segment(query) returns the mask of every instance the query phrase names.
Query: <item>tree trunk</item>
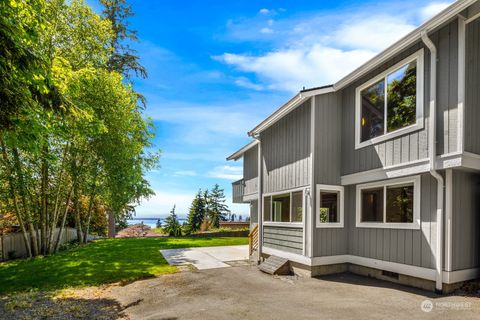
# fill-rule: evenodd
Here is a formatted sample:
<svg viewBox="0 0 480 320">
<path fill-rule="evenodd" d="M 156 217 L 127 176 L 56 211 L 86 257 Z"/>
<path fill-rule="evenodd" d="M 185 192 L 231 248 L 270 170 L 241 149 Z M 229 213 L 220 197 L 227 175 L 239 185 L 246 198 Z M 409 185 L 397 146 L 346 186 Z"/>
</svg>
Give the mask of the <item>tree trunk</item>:
<svg viewBox="0 0 480 320">
<path fill-rule="evenodd" d="M 58 182 L 54 205 L 54 209 L 51 218 L 47 244 L 47 251 L 49 254 L 52 253 L 54 246 L 54 237 L 56 229 L 58 224 L 60 208 L 60 200 L 62 188 L 66 186 L 63 185 L 63 178 L 67 156 L 67 154 L 69 147 L 69 143 L 67 143 L 64 150 L 63 155 L 62 162 L 58 178 Z M 68 202 L 67 205 L 68 208 Z"/>
<path fill-rule="evenodd" d="M 0 136 L 0 145 L 2 149 L 2 156 L 4 161 L 6 172 L 8 178 L 10 194 L 14 204 L 14 208 L 17 219 L 21 228 L 25 246 L 28 257 L 32 257 L 32 250 L 31 245 L 29 240 L 23 217 L 19 206 L 18 201 L 17 195 L 15 191 L 15 186 L 13 178 L 10 164 L 6 150 L 5 144 L 1 135 Z"/>
<path fill-rule="evenodd" d="M 47 236 L 48 205 L 48 164 L 47 159 L 48 151 L 48 147 L 46 144 L 43 149 L 42 156 L 43 156 L 41 170 L 42 177 L 41 178 L 41 198 L 40 221 L 40 243 L 39 247 L 42 254 L 46 254 L 47 252 L 46 248 Z"/>
<path fill-rule="evenodd" d="M 75 220 L 75 224 L 77 236 L 77 240 L 79 243 L 83 243 L 83 236 L 81 220 L 80 212 L 81 210 L 79 193 L 78 186 L 75 186 L 74 197 L 74 210 L 75 214 L 74 216 Z"/>
<path fill-rule="evenodd" d="M 57 252 L 59 248 L 64 228 L 66 222 L 66 218 L 68 213 L 69 208 L 69 204 L 71 200 L 73 193 L 73 188 L 74 190 L 73 183 L 72 182 L 72 186 L 71 186 L 67 196 L 65 208 L 64 212 L 57 237 L 57 239 L 54 245 L 54 252 Z"/>
<path fill-rule="evenodd" d="M 108 212 L 108 237 L 110 238 L 114 238 L 116 233 L 115 230 L 115 217 L 114 213 L 110 210 Z"/>
</svg>

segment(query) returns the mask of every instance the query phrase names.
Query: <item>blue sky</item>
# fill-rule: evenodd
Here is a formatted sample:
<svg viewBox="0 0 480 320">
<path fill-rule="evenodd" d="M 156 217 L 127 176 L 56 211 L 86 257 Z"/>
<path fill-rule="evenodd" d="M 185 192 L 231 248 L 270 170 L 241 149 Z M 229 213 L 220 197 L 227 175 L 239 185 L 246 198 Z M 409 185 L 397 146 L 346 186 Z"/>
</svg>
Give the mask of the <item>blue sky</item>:
<svg viewBox="0 0 480 320">
<path fill-rule="evenodd" d="M 451 1 L 328 1 L 188 1 L 130 1 L 136 15 L 130 19 L 131 27 L 137 31 L 141 42 L 133 44 L 149 73 L 148 79 L 135 79 L 135 88 L 146 96 L 148 103 L 146 114 L 153 118 L 156 129 L 155 145 L 162 150 L 161 168 L 148 173 L 148 178 L 157 195 L 137 207 L 137 217 L 165 216 L 175 203 L 179 215 L 186 214 L 191 201 L 199 188 L 211 188 L 216 182 L 225 189 L 228 202 L 233 212 L 245 216 L 249 211 L 248 205 L 231 204 L 231 182 L 242 177 L 242 162 L 227 162 L 225 158 L 249 141 L 246 133 L 285 102 L 301 88 L 329 84 L 339 79 L 448 5 Z M 98 12 L 99 5 L 89 1 Z"/>
</svg>

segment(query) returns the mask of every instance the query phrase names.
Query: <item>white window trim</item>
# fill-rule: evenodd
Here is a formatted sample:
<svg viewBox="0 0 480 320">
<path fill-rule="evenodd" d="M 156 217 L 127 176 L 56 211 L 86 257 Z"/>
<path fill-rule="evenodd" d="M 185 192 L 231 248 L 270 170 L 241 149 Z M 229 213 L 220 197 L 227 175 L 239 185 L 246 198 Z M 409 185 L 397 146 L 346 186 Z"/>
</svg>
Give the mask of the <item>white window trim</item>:
<svg viewBox="0 0 480 320">
<path fill-rule="evenodd" d="M 272 211 L 273 207 L 272 206 L 273 202 L 272 201 L 272 197 L 278 195 L 290 195 L 290 209 L 289 207 L 290 215 L 290 222 L 268 221 L 264 220 L 264 213 L 262 216 L 263 224 L 267 226 L 291 227 L 303 227 L 305 216 L 305 210 L 306 206 L 305 201 L 305 194 L 306 190 L 305 186 L 300 188 L 297 188 L 286 190 L 276 192 L 266 193 L 262 195 L 262 204 L 266 197 L 270 197 L 270 218 L 272 218 Z M 292 193 L 296 192 L 302 192 L 302 221 L 298 221 L 292 222 Z"/>
<path fill-rule="evenodd" d="M 316 184 L 316 189 L 316 211 L 315 209 L 316 228 L 343 228 L 344 226 L 344 186 Z M 321 199 L 320 195 L 322 191 L 333 192 L 339 192 L 339 222 L 320 222 L 319 214 Z"/>
<path fill-rule="evenodd" d="M 416 176 L 389 180 L 357 185 L 356 190 L 356 227 L 361 228 L 372 228 L 395 229 L 420 229 L 421 187 L 421 179 L 420 174 Z M 408 183 L 413 183 L 414 187 L 413 221 L 410 223 L 392 223 L 386 222 L 386 188 L 390 186 L 403 185 Z M 383 213 L 383 222 L 361 222 L 361 191 L 365 189 L 370 189 L 377 187 L 383 187 L 384 204 Z"/>
<path fill-rule="evenodd" d="M 419 130 L 424 128 L 424 50 L 421 49 L 389 68 L 360 86 L 356 88 L 355 95 L 355 149 L 359 149 L 368 146 L 406 134 Z M 416 60 L 417 62 L 416 112 L 416 123 L 406 127 L 388 133 L 388 132 L 380 136 L 361 142 L 361 100 L 360 95 L 361 91 L 384 78 L 389 74 L 395 71 L 405 65 Z M 385 113 L 387 113 L 386 106 L 385 107 Z M 387 103 L 387 99 L 385 99 L 385 104 Z M 384 130 L 386 131 L 387 127 L 385 126 Z"/>
</svg>

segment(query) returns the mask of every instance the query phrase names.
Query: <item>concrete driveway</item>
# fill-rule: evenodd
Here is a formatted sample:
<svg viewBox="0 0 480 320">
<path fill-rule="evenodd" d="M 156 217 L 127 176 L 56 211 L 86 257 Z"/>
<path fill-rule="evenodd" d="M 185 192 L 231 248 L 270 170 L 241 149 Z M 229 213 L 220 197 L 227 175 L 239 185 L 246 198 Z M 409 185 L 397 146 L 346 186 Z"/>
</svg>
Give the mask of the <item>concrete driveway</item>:
<svg viewBox="0 0 480 320">
<path fill-rule="evenodd" d="M 261 272 L 254 266 L 236 267 L 183 272 L 135 282 L 124 286 L 116 286 L 109 289 L 108 298 L 119 302 L 124 308 L 125 315 L 131 319 L 207 319 L 211 320 L 236 319 L 288 320 L 293 319 L 434 319 L 479 319 L 480 311 L 480 298 L 457 296 L 439 296 L 432 293 L 375 279 L 348 274 L 329 276 L 318 279 L 289 277 L 273 277 Z"/>
<path fill-rule="evenodd" d="M 160 250 L 161 253 L 170 265 L 191 265 L 200 270 L 231 267 L 233 265 L 238 265 L 238 261 L 246 261 L 249 259 L 248 250 L 248 245 L 242 245 L 238 246 L 226 246 L 210 247 L 188 248 L 176 249 Z"/>
</svg>

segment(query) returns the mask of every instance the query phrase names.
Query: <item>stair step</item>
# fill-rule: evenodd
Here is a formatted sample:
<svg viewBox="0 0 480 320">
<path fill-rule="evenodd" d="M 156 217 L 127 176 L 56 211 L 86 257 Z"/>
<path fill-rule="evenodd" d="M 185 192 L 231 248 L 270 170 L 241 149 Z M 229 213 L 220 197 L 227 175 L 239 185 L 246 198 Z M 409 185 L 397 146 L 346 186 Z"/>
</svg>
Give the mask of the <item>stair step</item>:
<svg viewBox="0 0 480 320">
<path fill-rule="evenodd" d="M 288 259 L 283 258 L 275 256 L 272 255 L 259 265 L 259 269 L 264 272 L 270 274 L 281 275 L 285 275 L 290 274 L 290 267 Z"/>
</svg>

